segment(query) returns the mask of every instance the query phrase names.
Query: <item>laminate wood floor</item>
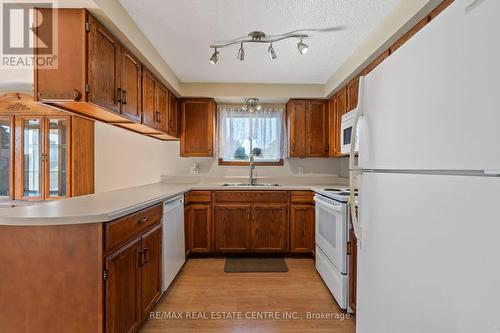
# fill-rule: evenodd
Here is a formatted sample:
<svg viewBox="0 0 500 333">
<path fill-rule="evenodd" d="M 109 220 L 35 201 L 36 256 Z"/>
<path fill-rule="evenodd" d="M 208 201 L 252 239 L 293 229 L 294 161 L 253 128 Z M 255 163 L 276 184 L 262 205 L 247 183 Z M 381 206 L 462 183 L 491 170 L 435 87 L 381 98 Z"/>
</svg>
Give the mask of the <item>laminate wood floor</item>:
<svg viewBox="0 0 500 333">
<path fill-rule="evenodd" d="M 189 259 L 176 279 L 154 308 L 153 316 L 146 320 L 140 332 L 147 333 L 170 332 L 208 332 L 212 333 L 237 332 L 257 332 L 262 333 L 275 332 L 355 333 L 355 321 L 352 316 L 348 317 L 340 309 L 317 273 L 312 259 L 295 259 L 285 259 L 290 271 L 286 273 L 224 273 L 224 259 Z M 307 319 L 308 313 L 330 317 Z"/>
</svg>

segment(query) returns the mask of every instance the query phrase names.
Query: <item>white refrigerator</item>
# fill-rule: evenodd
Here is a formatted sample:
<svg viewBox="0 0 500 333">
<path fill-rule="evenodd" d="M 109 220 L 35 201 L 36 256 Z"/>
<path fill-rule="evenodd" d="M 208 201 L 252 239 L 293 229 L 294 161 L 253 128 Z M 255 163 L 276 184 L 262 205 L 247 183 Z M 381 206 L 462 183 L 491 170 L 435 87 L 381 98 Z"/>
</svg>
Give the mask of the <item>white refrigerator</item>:
<svg viewBox="0 0 500 333">
<path fill-rule="evenodd" d="M 359 188 L 359 215 L 355 225 L 358 242 L 357 333 L 500 333 L 500 41 L 500 0 L 457 0 L 361 81 L 358 112 L 359 120 L 359 166 L 351 165 L 351 174 L 356 177 Z"/>
</svg>

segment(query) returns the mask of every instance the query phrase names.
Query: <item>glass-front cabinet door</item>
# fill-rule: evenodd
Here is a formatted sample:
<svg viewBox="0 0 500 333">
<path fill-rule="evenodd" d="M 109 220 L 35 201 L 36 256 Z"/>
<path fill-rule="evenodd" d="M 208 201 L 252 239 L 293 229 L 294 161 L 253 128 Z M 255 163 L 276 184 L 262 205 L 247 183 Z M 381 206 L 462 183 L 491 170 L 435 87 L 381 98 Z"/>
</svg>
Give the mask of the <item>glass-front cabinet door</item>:
<svg viewBox="0 0 500 333">
<path fill-rule="evenodd" d="M 14 142 L 13 133 L 13 118 L 9 116 L 1 116 L 0 119 L 0 199 L 6 198 L 10 199 L 13 198 L 13 159 L 13 140 Z"/>
<path fill-rule="evenodd" d="M 18 171 L 16 178 L 16 182 L 18 187 L 17 199 L 30 200 L 43 200 L 43 169 L 43 161 L 44 157 L 43 152 L 43 128 L 44 126 L 43 117 L 16 117 L 17 126 L 19 130 L 17 134 L 21 139 L 16 141 L 20 143 L 20 154 L 18 154 L 18 161 L 17 165 Z"/>
<path fill-rule="evenodd" d="M 69 196 L 69 141 L 70 135 L 69 128 L 70 116 L 20 116 L 16 117 L 16 136 L 20 146 L 16 151 L 16 199 L 27 200 L 51 200 Z"/>
<path fill-rule="evenodd" d="M 69 152 L 69 143 L 68 141 L 70 137 L 69 128 L 69 117 L 48 117 L 46 120 L 47 135 L 46 140 L 45 159 L 46 169 L 46 199 L 52 199 L 59 198 L 68 196 L 69 188 L 69 176 L 68 172 Z"/>
</svg>

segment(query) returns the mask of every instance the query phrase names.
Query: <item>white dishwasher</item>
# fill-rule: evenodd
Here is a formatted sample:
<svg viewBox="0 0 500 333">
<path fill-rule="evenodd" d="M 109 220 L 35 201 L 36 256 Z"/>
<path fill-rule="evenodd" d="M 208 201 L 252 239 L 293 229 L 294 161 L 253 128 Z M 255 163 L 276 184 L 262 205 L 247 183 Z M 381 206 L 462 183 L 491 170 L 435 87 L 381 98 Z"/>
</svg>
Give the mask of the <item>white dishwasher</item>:
<svg viewBox="0 0 500 333">
<path fill-rule="evenodd" d="M 185 261 L 185 246 L 184 223 L 184 201 L 183 196 L 179 196 L 164 202 L 163 209 L 163 252 L 162 250 L 163 262 L 162 289 L 162 293 L 167 289 L 184 263 Z"/>
</svg>

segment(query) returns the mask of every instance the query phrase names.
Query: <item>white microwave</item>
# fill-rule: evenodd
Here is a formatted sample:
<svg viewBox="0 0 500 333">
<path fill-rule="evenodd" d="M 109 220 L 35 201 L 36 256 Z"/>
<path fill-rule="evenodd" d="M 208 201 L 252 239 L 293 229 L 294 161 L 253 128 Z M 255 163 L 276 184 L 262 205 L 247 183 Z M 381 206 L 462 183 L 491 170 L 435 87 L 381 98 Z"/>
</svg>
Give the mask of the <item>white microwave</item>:
<svg viewBox="0 0 500 333">
<path fill-rule="evenodd" d="M 355 117 L 357 110 L 355 109 L 343 115 L 341 119 L 340 144 L 341 142 L 341 153 L 344 155 L 348 155 L 350 154 L 352 134 L 353 129 L 354 125 Z M 359 125 L 356 128 L 356 135 L 355 152 L 357 153 L 359 150 Z"/>
</svg>

